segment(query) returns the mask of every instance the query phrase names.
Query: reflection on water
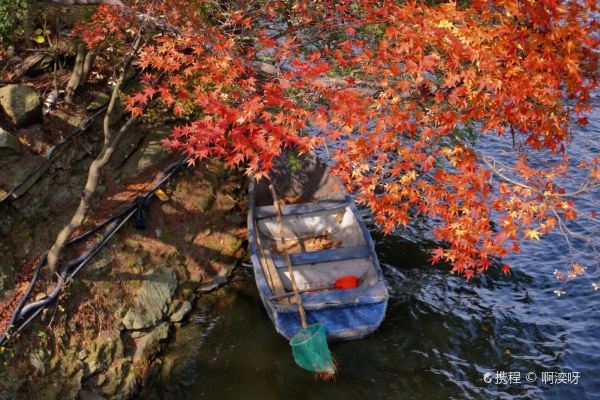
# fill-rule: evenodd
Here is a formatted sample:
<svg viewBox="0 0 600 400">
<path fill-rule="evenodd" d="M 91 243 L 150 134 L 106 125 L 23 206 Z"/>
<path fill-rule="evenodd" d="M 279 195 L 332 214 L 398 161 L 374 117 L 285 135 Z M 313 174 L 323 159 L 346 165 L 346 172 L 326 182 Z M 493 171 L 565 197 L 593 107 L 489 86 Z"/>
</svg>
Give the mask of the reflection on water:
<svg viewBox="0 0 600 400">
<path fill-rule="evenodd" d="M 194 321 L 180 330 L 163 365 L 164 379 L 146 389 L 140 398 L 161 399 L 352 399 L 489 399 L 493 398 L 600 399 L 600 291 L 592 290 L 589 279 L 582 279 L 569 284 L 566 295 L 557 297 L 553 292 L 558 286 L 551 272 L 569 262 L 566 246 L 557 233 L 543 241 L 525 243 L 520 254 L 507 260 L 514 268 L 509 278 L 493 272 L 469 282 L 429 266 L 423 240 L 427 230 L 424 226 L 384 237 L 372 230 L 391 297 L 386 320 L 375 334 L 363 340 L 331 344 L 340 369 L 336 382 L 320 382 L 293 363 L 291 352 L 285 339 L 277 335 L 262 307 L 250 270 L 244 270 L 237 282 L 218 292 L 203 297 L 195 312 Z M 544 372 L 580 372 L 579 384 L 542 385 L 540 376 Z M 501 385 L 483 382 L 483 374 L 496 371 L 521 372 L 521 384 Z M 575 140 L 600 137 L 600 113 L 597 109 L 588 127 L 577 134 Z M 497 155 L 508 145 L 492 138 L 483 148 Z M 593 199 L 600 195 L 593 193 L 581 199 L 580 209 L 589 212 Z M 538 377 L 536 382 L 528 383 L 524 377 L 533 371 Z M 593 278 L 599 281 L 598 271 L 590 268 Z"/>
</svg>

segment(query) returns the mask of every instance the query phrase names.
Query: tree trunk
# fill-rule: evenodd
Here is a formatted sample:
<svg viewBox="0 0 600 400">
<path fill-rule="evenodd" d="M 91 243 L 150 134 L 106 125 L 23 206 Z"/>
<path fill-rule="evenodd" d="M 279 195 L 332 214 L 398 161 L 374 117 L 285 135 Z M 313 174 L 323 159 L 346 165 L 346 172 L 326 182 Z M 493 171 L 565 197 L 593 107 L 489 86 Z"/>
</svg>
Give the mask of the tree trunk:
<svg viewBox="0 0 600 400">
<path fill-rule="evenodd" d="M 32 46 L 31 38 L 33 34 L 32 26 L 34 11 L 33 9 L 35 2 L 31 1 L 26 5 L 25 12 L 23 19 L 24 38 L 25 44 L 27 48 L 31 48 Z"/>
<path fill-rule="evenodd" d="M 66 88 L 65 99 L 66 103 L 72 103 L 74 98 L 75 92 L 80 83 L 84 66 L 84 62 L 87 57 L 86 56 L 87 51 L 85 43 L 80 43 L 78 46 L 76 58 L 74 68 Z"/>
<path fill-rule="evenodd" d="M 80 79 L 80 83 L 84 83 L 86 82 L 88 78 L 93 65 L 97 54 L 95 50 L 93 49 L 87 52 L 82 68 L 81 76 Z"/>
<path fill-rule="evenodd" d="M 52 271 L 56 271 L 60 254 L 73 232 L 80 227 L 89 209 L 92 197 L 95 193 L 102 168 L 107 164 L 115 148 L 128 130 L 136 122 L 137 117 L 131 116 L 127 122 L 121 127 L 114 138 L 114 140 L 110 126 L 111 117 L 114 110 L 119 91 L 123 83 L 134 56 L 137 54 L 141 44 L 141 34 L 138 36 L 126 61 L 123 71 L 113 89 L 111 97 L 103 122 L 104 141 L 102 149 L 90 166 L 85 187 L 82 193 L 79 205 L 68 224 L 64 226 L 55 241 L 48 254 L 47 262 L 49 267 Z"/>
</svg>

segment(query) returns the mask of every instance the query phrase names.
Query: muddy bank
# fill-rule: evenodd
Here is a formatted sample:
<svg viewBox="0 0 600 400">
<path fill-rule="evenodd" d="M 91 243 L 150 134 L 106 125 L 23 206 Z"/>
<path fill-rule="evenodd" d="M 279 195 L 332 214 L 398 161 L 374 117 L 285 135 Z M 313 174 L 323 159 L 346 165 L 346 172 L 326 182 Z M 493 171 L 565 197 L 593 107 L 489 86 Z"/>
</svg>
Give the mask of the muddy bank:
<svg viewBox="0 0 600 400">
<path fill-rule="evenodd" d="M 136 230 L 131 221 L 101 250 L 67 287 L 57 303 L 45 310 L 35 323 L 1 350 L 0 383 L 0 398 L 36 398 L 51 399 L 90 398 L 95 394 L 109 398 L 124 399 L 133 397 L 154 378 L 161 376 L 171 337 L 189 320 L 190 311 L 199 297 L 227 282 L 245 254 L 245 187 L 242 173 L 225 169 L 219 162 L 209 162 L 190 169 L 183 169 L 162 188 L 165 194 L 164 202 L 154 197 L 148 206 L 143 230 Z M 3 289 L 0 299 L 3 315 L 11 311 L 30 278 L 32 261 L 48 247 L 75 207 L 89 166 L 100 145 L 101 133 L 96 126 L 61 152 L 44 174 L 24 195 L 13 201 L 0 205 L 0 213 Z M 148 126 L 138 125 L 131 133 L 115 155 L 101 182 L 98 199 L 84 226 L 89 227 L 134 199 L 150 187 L 160 169 L 179 157 L 164 150 L 159 143 L 169 132 L 170 126 Z M 33 296 L 42 299 L 54 283 L 54 275 L 46 270 Z M 0 160 L 14 167 L 29 157 Z M 26 156 L 36 156 L 32 150 L 26 149 Z"/>
</svg>

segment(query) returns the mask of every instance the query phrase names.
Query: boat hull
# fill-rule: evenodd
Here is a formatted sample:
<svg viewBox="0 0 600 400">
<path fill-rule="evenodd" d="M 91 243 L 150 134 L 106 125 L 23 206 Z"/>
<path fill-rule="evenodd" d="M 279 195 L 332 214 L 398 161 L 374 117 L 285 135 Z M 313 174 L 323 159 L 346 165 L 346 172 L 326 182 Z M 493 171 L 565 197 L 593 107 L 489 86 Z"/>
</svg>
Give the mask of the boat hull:
<svg viewBox="0 0 600 400">
<path fill-rule="evenodd" d="M 312 309 L 306 311 L 307 324 L 321 323 L 325 326 L 328 340 L 331 341 L 360 339 L 374 332 L 379 326 L 384 319 L 387 306 L 387 300 L 372 303 L 354 304 L 336 307 L 324 307 L 320 309 Z M 296 334 L 301 330 L 300 315 L 296 312 L 278 312 L 276 310 L 271 318 L 278 333 L 290 340 Z"/>
<path fill-rule="evenodd" d="M 388 301 L 388 293 L 384 285 L 376 285 L 366 288 L 361 288 L 342 290 L 332 290 L 325 292 L 304 293 L 300 295 L 305 309 L 308 324 L 319 323 L 324 324 L 329 341 L 360 339 L 374 332 L 380 325 L 385 317 Z M 252 257 L 255 278 L 261 299 L 268 315 L 279 334 L 289 339 L 301 330 L 300 316 L 295 304 L 280 305 L 270 299 L 271 294 L 258 258 Z"/>
<path fill-rule="evenodd" d="M 370 234 L 364 223 L 352 199 L 347 194 L 345 200 L 358 222 L 376 272 L 377 280 L 375 284 L 348 289 L 314 291 L 300 294 L 302 303 L 305 310 L 308 324 L 320 323 L 324 325 L 329 341 L 360 339 L 374 332 L 380 325 L 385 317 L 389 296 Z M 248 223 L 249 247 L 253 269 L 258 290 L 266 311 L 277 331 L 288 340 L 301 330 L 301 322 L 297 304 L 283 303 L 273 299 L 274 294 L 267 281 L 259 253 L 255 220 L 254 182 L 251 182 L 249 190 L 249 206 Z"/>
</svg>

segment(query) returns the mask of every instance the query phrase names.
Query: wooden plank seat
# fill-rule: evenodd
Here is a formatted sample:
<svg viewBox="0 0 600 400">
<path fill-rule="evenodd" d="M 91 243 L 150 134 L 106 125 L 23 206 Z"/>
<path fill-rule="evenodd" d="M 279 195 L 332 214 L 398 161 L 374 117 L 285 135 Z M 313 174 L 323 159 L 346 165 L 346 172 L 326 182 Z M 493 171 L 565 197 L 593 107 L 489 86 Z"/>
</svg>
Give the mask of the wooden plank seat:
<svg viewBox="0 0 600 400">
<path fill-rule="evenodd" d="M 281 211 L 283 216 L 301 215 L 318 212 L 327 211 L 335 211 L 343 209 L 347 206 L 347 200 L 328 200 L 326 201 L 312 202 L 295 204 L 281 205 Z M 276 214 L 273 206 L 262 206 L 255 208 L 255 219 L 273 218 Z"/>
<path fill-rule="evenodd" d="M 369 257 L 371 254 L 368 246 L 364 245 L 362 246 L 346 247 L 307 252 L 289 254 L 293 266 L 298 265 L 322 263 L 347 260 Z M 286 267 L 285 257 L 273 254 L 273 261 L 277 268 L 282 268 Z"/>
</svg>

